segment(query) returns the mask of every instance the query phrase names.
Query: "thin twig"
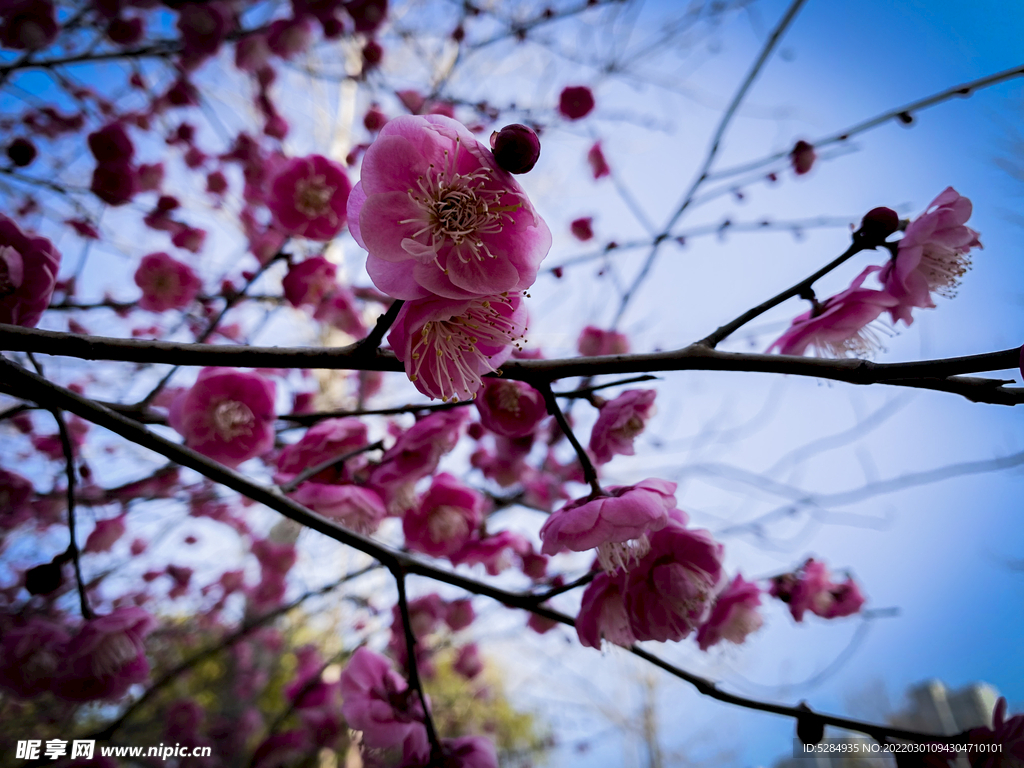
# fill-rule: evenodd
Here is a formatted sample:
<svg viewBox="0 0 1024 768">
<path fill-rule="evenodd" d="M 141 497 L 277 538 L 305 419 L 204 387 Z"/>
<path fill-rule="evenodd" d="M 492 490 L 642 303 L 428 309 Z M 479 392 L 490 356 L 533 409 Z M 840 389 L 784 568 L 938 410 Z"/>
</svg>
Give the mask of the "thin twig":
<svg viewBox="0 0 1024 768">
<path fill-rule="evenodd" d="M 579 442 L 560 407 L 549 385 L 545 384 L 540 390 L 544 397 L 548 412 L 556 419 L 563 433 L 569 441 L 576 453 L 583 470 L 584 481 L 590 485 L 594 496 L 603 495 L 603 491 L 598 480 L 597 472 L 587 452 Z"/>
<path fill-rule="evenodd" d="M 384 446 L 383 441 L 379 441 L 363 446 L 336 457 L 330 458 L 304 470 L 289 482 L 280 486 L 283 493 L 290 493 L 307 480 L 325 470 L 343 464 L 349 459 L 373 450 L 382 450 Z"/>
</svg>

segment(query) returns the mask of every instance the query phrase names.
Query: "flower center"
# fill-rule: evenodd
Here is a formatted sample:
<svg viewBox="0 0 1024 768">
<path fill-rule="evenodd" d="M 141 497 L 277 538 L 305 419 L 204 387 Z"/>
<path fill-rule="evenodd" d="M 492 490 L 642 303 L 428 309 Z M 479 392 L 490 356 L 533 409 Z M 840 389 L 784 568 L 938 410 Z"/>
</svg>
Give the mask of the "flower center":
<svg viewBox="0 0 1024 768">
<path fill-rule="evenodd" d="M 954 298 L 962 278 L 971 267 L 971 260 L 967 252 L 962 253 L 955 249 L 932 246 L 924 248 L 919 269 L 923 272 L 928 284 L 929 290 L 947 298 Z"/>
<path fill-rule="evenodd" d="M 308 218 L 313 219 L 332 212 L 329 205 L 336 188 L 327 184 L 325 175 L 313 175 L 297 180 L 295 187 L 294 200 L 296 209 Z"/>
<path fill-rule="evenodd" d="M 620 542 L 610 542 L 599 545 L 597 549 L 597 553 L 599 564 L 609 575 L 613 575 L 617 570 L 627 570 L 650 551 L 650 540 L 645 532 L 639 538 Z"/>
<path fill-rule="evenodd" d="M 519 416 L 521 411 L 520 404 L 521 396 L 519 388 L 514 384 L 510 382 L 500 382 L 497 388 L 497 401 L 498 409 L 506 412 L 515 417 Z"/>
<path fill-rule="evenodd" d="M 116 632 L 108 635 L 98 644 L 93 653 L 91 666 L 93 674 L 98 678 L 112 676 L 121 670 L 124 666 L 137 657 L 139 651 L 135 643 L 123 632 Z"/>
<path fill-rule="evenodd" d="M 644 423 L 638 414 L 633 414 L 624 424 L 613 431 L 614 436 L 621 440 L 632 440 L 644 431 Z"/>
<path fill-rule="evenodd" d="M 243 403 L 232 400 L 225 400 L 216 405 L 213 412 L 213 427 L 223 440 L 230 440 L 243 435 L 248 435 L 252 433 L 252 427 L 255 422 L 255 418 L 251 410 Z"/>
<path fill-rule="evenodd" d="M 496 308 L 495 303 L 511 304 L 507 294 L 489 299 L 473 301 L 465 313 L 448 319 L 426 322 L 412 345 L 412 372 L 409 379 L 415 382 L 426 364 L 430 367 L 441 389 L 442 399 L 457 401 L 460 393 L 471 398 L 480 386 L 481 374 L 497 370 L 490 362 L 490 356 L 480 351 L 480 346 L 504 348 L 517 343 L 520 337 L 518 325 Z"/>
<path fill-rule="evenodd" d="M 449 242 L 453 247 L 452 251 L 464 264 L 473 259 L 496 258 L 480 236 L 501 233 L 504 224 L 522 203 L 502 205 L 504 195 L 519 195 L 509 190 L 488 188 L 487 183 L 492 177 L 492 170 L 484 166 L 464 175 L 455 171 L 461 142 L 457 137 L 454 153 L 445 150 L 445 167 L 439 168 L 432 162 L 426 175 L 418 177 L 417 190 L 408 190 L 409 197 L 422 208 L 424 216 L 401 220 L 400 224 L 416 223 L 421 226 L 411 236 L 414 241 L 426 234 L 430 240 L 427 249 L 436 256 L 441 248 Z"/>
<path fill-rule="evenodd" d="M 464 538 L 469 530 L 468 522 L 458 507 L 447 505 L 441 505 L 433 510 L 427 524 L 428 533 L 432 541 L 439 542 Z"/>
<path fill-rule="evenodd" d="M 49 649 L 42 646 L 21 663 L 22 676 L 29 681 L 39 681 L 51 679 L 57 668 L 57 656 Z"/>
<path fill-rule="evenodd" d="M 742 644 L 748 635 L 760 628 L 763 623 L 762 617 L 753 609 L 742 606 L 734 608 L 727 620 L 722 626 L 720 632 L 722 638 L 736 644 Z"/>
<path fill-rule="evenodd" d="M 14 293 L 22 282 L 20 273 L 21 256 L 12 246 L 0 247 L 0 299 Z"/>
</svg>

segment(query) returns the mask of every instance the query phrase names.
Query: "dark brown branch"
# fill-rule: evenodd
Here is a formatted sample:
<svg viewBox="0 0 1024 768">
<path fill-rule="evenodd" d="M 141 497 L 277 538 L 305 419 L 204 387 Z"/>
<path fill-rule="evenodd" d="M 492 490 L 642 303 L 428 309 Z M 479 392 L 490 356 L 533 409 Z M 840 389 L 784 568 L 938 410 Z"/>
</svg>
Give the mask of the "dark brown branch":
<svg viewBox="0 0 1024 768">
<path fill-rule="evenodd" d="M 383 340 L 385 334 L 396 320 L 397 316 L 405 302 L 401 300 L 395 300 L 390 306 L 385 313 L 378 316 L 375 326 L 365 337 L 354 344 L 355 349 L 362 355 L 372 355 L 377 352 Z"/>
<path fill-rule="evenodd" d="M 544 384 L 540 389 L 545 401 L 548 411 L 556 420 L 561 430 L 569 441 L 575 451 L 583 470 L 584 481 L 591 486 L 593 496 L 604 495 L 598 480 L 597 472 L 589 456 L 575 435 L 564 414 L 558 404 L 549 384 Z"/>
</svg>

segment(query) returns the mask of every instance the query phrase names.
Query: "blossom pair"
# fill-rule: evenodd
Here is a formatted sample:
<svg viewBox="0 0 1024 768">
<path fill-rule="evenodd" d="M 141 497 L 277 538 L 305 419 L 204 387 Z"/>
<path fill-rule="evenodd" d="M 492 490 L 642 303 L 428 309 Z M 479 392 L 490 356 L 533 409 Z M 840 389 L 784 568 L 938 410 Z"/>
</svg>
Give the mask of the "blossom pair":
<svg viewBox="0 0 1024 768">
<path fill-rule="evenodd" d="M 481 385 L 482 376 L 497 369 L 526 330 L 526 314 L 521 302 L 551 244 L 551 234 L 512 175 L 500 167 L 492 154 L 460 123 L 442 115 L 406 116 L 389 121 L 365 154 L 360 179 L 348 201 L 349 226 L 355 240 L 368 251 L 367 271 L 378 289 L 405 302 L 388 339 L 416 387 L 425 394 L 447 400 L 473 398 Z"/>
</svg>

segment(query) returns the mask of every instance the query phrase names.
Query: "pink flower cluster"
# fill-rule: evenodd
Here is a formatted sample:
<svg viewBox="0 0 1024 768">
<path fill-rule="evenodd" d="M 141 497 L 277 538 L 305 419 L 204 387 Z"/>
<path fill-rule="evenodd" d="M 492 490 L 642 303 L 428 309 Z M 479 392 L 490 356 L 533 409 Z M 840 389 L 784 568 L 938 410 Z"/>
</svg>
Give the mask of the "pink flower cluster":
<svg viewBox="0 0 1024 768">
<path fill-rule="evenodd" d="M 61 255 L 48 239 L 26 233 L 12 220 L 0 213 L 0 322 L 31 327 L 37 324 L 49 303 L 56 284 Z"/>
<path fill-rule="evenodd" d="M 931 294 L 953 297 L 963 275 L 970 267 L 969 252 L 976 247 L 981 247 L 977 232 L 965 225 L 972 212 L 971 201 L 949 187 L 933 200 L 924 213 L 908 225 L 902 238 L 894 245 L 892 259 L 883 266 L 869 266 L 856 278 L 848 289 L 821 302 L 814 302 L 812 309 L 794 319 L 790 328 L 768 348 L 784 354 L 803 355 L 809 348 L 819 355 L 830 357 L 863 356 L 881 347 L 878 336 L 871 326 L 883 313 L 889 313 L 893 323 L 902 320 L 908 326 L 913 322 L 912 309 L 935 307 Z M 886 209 L 876 209 L 865 217 L 861 230 L 878 230 L 881 211 L 896 216 Z M 865 280 L 876 272 L 881 289 L 863 287 Z M 881 233 L 888 235 L 893 229 L 886 226 Z"/>
<path fill-rule="evenodd" d="M 378 289 L 405 302 L 388 338 L 411 380 L 422 393 L 445 400 L 474 398 L 485 374 L 496 371 L 526 330 L 526 315 L 521 296 L 535 281 L 538 269 L 551 244 L 551 233 L 511 174 L 499 166 L 492 152 L 478 142 L 464 126 L 449 117 L 404 115 L 386 123 L 365 153 L 360 180 L 349 198 L 348 217 L 353 238 L 368 251 L 367 271 Z"/>
<path fill-rule="evenodd" d="M 797 571 L 773 578 L 769 594 L 787 604 L 794 619 L 800 623 L 808 610 L 814 614 L 827 619 L 849 616 L 858 612 L 865 601 L 859 587 L 849 575 L 842 583 L 833 581 L 826 565 L 820 561 L 810 558 Z"/>
</svg>

